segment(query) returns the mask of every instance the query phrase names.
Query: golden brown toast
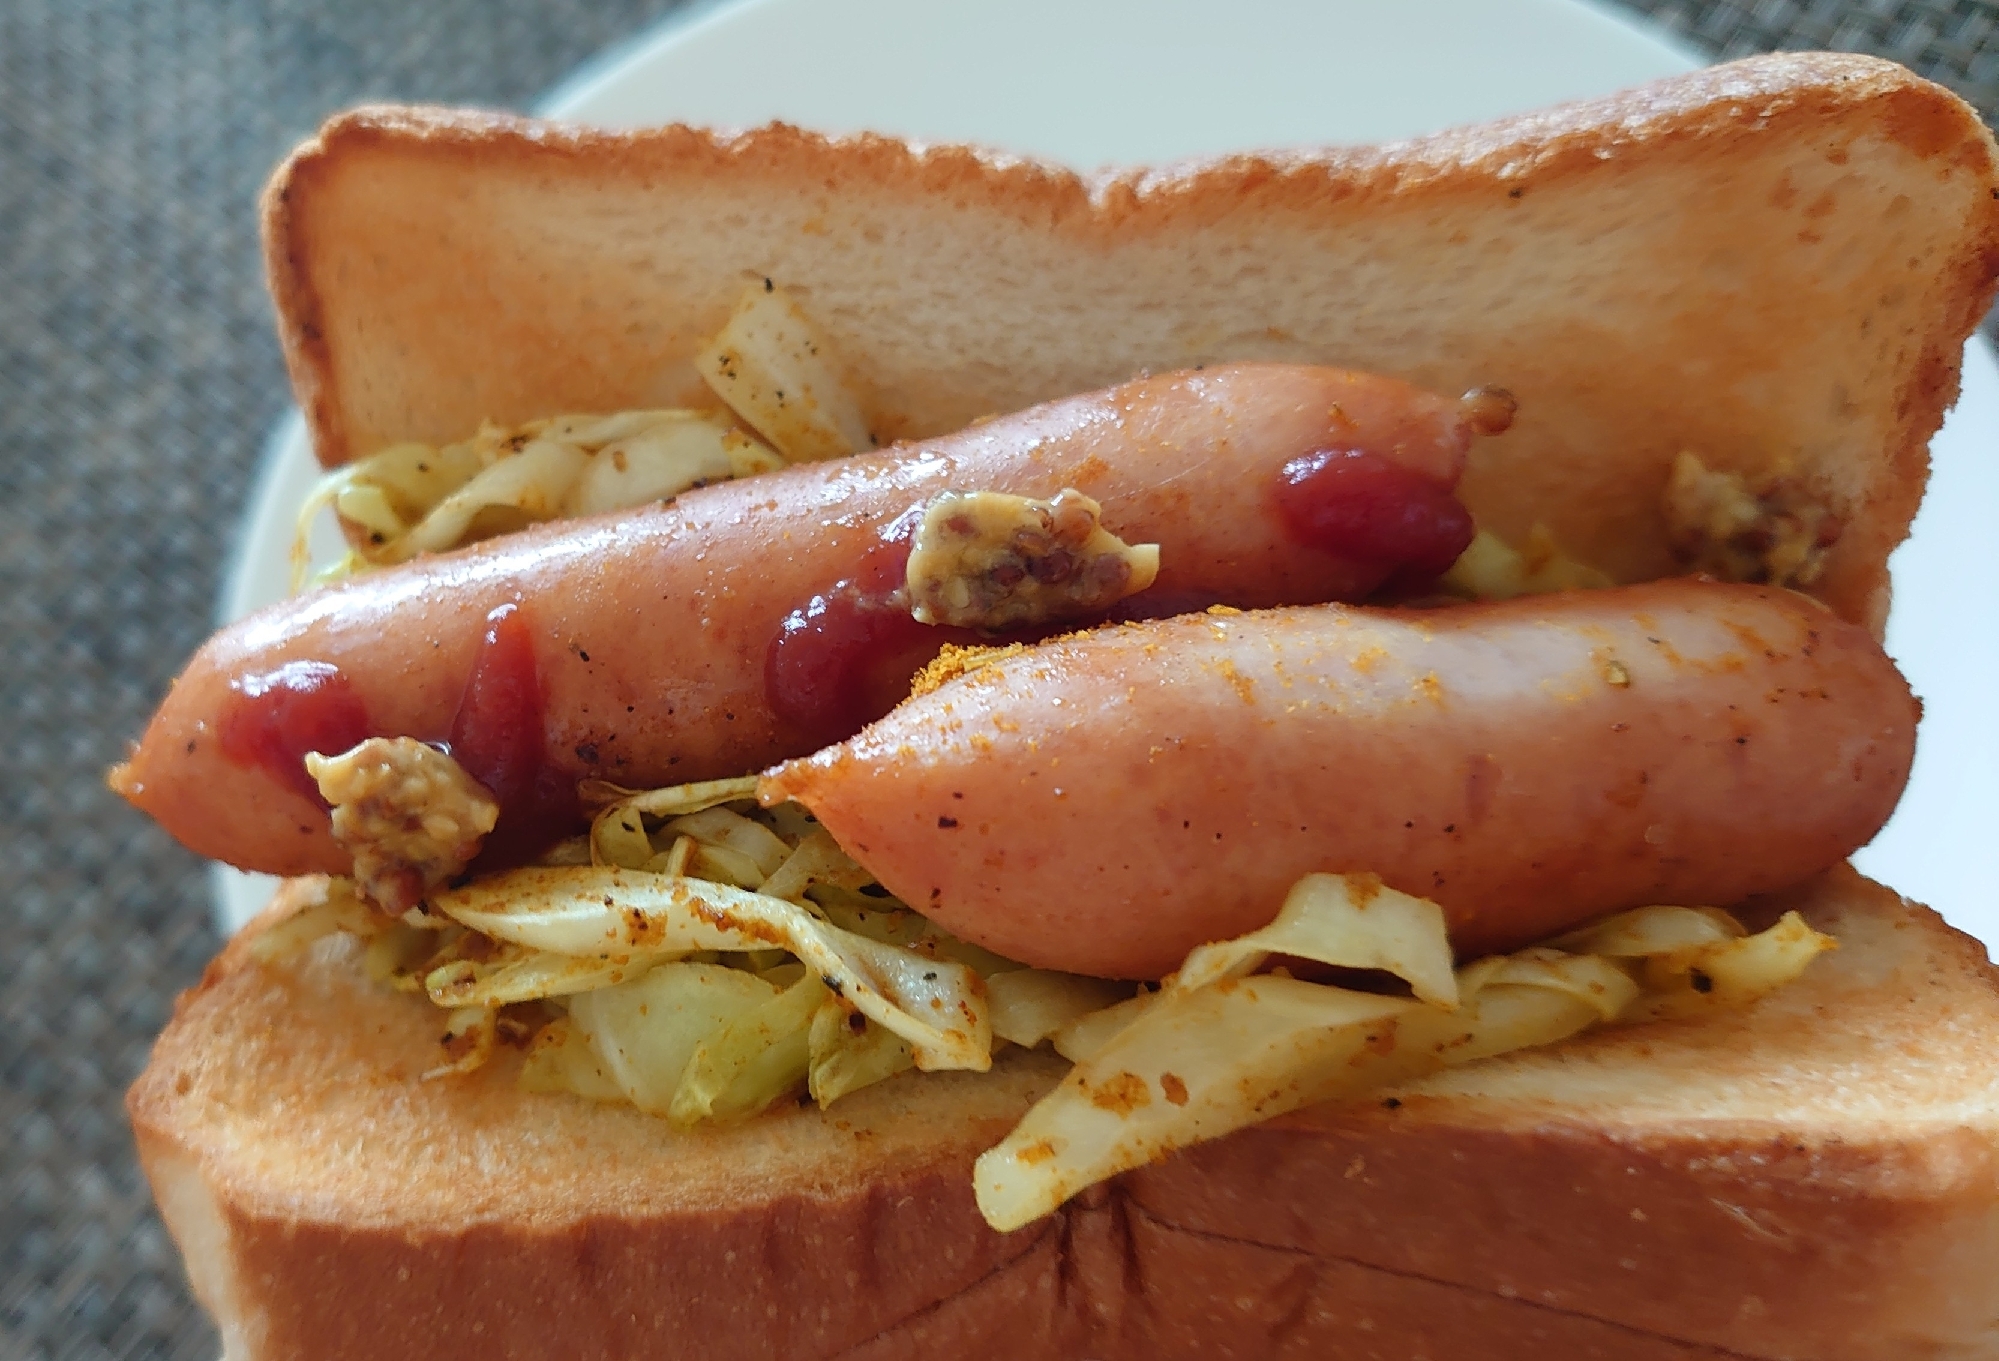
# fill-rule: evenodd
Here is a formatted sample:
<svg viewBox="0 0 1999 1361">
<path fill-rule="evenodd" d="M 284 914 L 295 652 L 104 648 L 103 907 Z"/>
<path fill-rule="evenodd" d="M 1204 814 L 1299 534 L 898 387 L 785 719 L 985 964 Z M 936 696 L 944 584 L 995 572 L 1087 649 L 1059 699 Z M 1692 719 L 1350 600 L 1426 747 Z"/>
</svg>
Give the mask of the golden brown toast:
<svg viewBox="0 0 1999 1361">
<path fill-rule="evenodd" d="M 327 941 L 295 966 L 261 965 L 239 938 L 183 1000 L 129 1099 L 141 1155 L 199 1295 L 220 1320 L 231 1358 L 556 1356 L 1021 1357 L 1805 1357 L 1831 1361 L 1999 1357 L 1999 978 L 1976 943 L 1844 867 L 1764 908 L 1797 907 L 1841 944 L 1792 985 L 1742 1013 L 1592 1035 L 1273 1121 L 1125 1175 L 1050 1218 L 1005 1237 L 986 1229 L 973 1204 L 969 1165 L 1060 1072 L 1059 1059 L 1015 1050 L 988 1075 L 908 1074 L 836 1103 L 685 1134 L 631 1109 L 515 1091 L 512 1054 L 463 1079 L 418 1080 L 436 1058 L 441 1012 L 364 980 L 353 948 Z"/>
<path fill-rule="evenodd" d="M 1154 371 L 1240 357 L 1312 361 L 1388 372 L 1444 392 L 1498 383 L 1521 399 L 1516 429 L 1478 449 L 1463 495 L 1481 523 L 1514 543 L 1543 521 L 1566 549 L 1628 581 L 1660 576 L 1672 567 L 1658 495 L 1680 450 L 1757 479 L 1786 471 L 1846 523 L 1816 591 L 1844 615 L 1879 626 L 1886 613 L 1886 554 L 1904 535 L 1922 491 L 1928 440 L 1955 394 L 1962 344 L 1989 304 L 1999 260 L 1999 181 L 1992 138 L 1967 104 L 1893 64 L 1853 55 L 1791 54 L 1750 59 L 1585 103 L 1386 147 L 1242 156 L 1092 177 L 961 147 L 917 147 L 873 137 L 830 139 L 779 125 L 735 136 L 681 127 L 617 134 L 480 113 L 379 107 L 337 117 L 278 172 L 265 197 L 267 255 L 288 362 L 321 460 L 332 465 L 397 440 L 453 441 L 482 422 L 700 400 L 690 355 L 723 321 L 748 281 L 768 275 L 795 291 L 848 366 L 882 439 L 943 433 L 976 418 Z"/>
</svg>

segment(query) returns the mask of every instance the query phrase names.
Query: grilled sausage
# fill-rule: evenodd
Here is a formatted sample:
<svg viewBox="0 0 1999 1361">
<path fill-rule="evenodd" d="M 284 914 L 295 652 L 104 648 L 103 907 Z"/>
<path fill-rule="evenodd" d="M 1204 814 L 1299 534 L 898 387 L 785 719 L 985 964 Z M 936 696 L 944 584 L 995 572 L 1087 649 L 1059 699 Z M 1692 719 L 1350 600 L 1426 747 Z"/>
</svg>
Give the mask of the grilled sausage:
<svg viewBox="0 0 1999 1361">
<path fill-rule="evenodd" d="M 1910 770 L 1918 705 L 1874 638 L 1802 596 L 1774 588 L 1685 580 L 1427 611 L 1326 607 L 1188 617 L 1102 629 L 1001 658 L 906 704 L 850 741 L 767 775 L 764 797 L 798 799 L 891 890 L 962 937 L 1029 964 L 1114 977 L 1159 977 L 1198 943 L 1237 936 L 1269 922 L 1292 883 L 1309 871 L 1374 872 L 1392 887 L 1439 901 L 1462 954 L 1517 948 L 1607 911 L 1655 902 L 1720 905 L 1798 882 L 1862 846 L 1889 817 Z"/>
<path fill-rule="evenodd" d="M 550 837 L 574 818 L 573 783 L 590 775 L 637 787 L 740 773 L 849 735 L 905 694 L 909 677 L 949 636 L 887 603 L 909 549 L 893 528 L 909 509 L 947 490 L 990 489 L 1044 497 L 1073 486 L 1104 504 L 1105 526 L 1131 542 L 1158 542 L 1163 563 L 1154 588 L 1126 603 L 1158 614 L 1219 600 L 1247 606 L 1362 597 L 1399 569 L 1439 570 L 1471 531 L 1451 493 L 1475 428 L 1493 429 L 1489 400 L 1458 405 L 1395 381 L 1318 367 L 1248 364 L 1151 378 L 1039 407 L 932 441 L 693 491 L 664 506 L 533 530 L 362 577 L 275 607 L 223 630 L 193 658 L 112 784 L 194 851 L 244 867 L 283 874 L 348 868 L 300 762 L 306 750 L 335 751 L 371 735 L 446 742 L 503 806 L 495 837 Z"/>
</svg>

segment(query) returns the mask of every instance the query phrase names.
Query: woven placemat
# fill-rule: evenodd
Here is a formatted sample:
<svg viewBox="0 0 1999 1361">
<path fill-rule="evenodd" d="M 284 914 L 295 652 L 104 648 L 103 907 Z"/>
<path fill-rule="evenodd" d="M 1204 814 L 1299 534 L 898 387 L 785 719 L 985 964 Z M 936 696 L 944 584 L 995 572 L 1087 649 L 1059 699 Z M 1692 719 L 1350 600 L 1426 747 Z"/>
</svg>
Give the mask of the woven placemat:
<svg viewBox="0 0 1999 1361">
<path fill-rule="evenodd" d="M 340 106 L 382 97 L 521 107 L 585 58 L 678 7 L 675 0 L 431 0 L 423 5 L 304 3 L 297 0 L 0 0 L 0 717 L 0 872 L 7 912 L 0 1004 L 0 1355 L 26 1358 L 183 1357 L 212 1361 L 218 1340 L 193 1304 L 134 1162 L 120 1101 L 179 990 L 193 982 L 216 946 L 205 869 L 103 791 L 101 775 L 209 626 L 218 583 L 263 437 L 285 405 L 285 383 L 262 292 L 251 205 L 262 178 L 284 151 Z M 1988 3 L 1850 3 L 1637 3 L 1698 48 L 1731 56 L 1772 47 L 1837 47 L 1889 54 L 1962 91 L 1990 117 L 1999 106 L 1999 11 Z"/>
</svg>

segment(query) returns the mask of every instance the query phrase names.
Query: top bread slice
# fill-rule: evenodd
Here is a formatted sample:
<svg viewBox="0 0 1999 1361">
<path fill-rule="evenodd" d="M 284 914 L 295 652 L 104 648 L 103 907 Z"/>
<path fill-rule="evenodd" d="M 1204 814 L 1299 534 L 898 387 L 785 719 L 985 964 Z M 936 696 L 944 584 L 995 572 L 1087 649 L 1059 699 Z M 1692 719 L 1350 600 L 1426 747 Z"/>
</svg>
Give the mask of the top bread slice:
<svg viewBox="0 0 1999 1361">
<path fill-rule="evenodd" d="M 1999 262 L 1999 184 L 1991 136 L 1964 102 L 1896 65 L 1863 57 L 1809 54 L 1752 58 L 1603 99 L 1385 147 L 1246 155 L 1090 176 L 967 148 L 820 136 L 781 125 L 733 135 L 680 126 L 617 134 L 504 116 L 423 108 L 369 108 L 337 117 L 278 170 L 265 199 L 267 257 L 284 347 L 320 461 L 332 466 L 398 440 L 453 441 L 492 421 L 701 400 L 689 356 L 721 324 L 749 281 L 768 276 L 797 293 L 848 369 L 882 440 L 944 433 L 980 416 L 1170 368 L 1248 357 L 1382 370 L 1444 392 L 1497 383 L 1520 398 L 1517 428 L 1478 447 L 1463 493 L 1482 524 L 1517 542 L 1538 520 L 1570 551 L 1628 581 L 1672 571 L 1658 497 L 1677 452 L 1759 479 L 1788 474 L 1845 522 L 1816 592 L 1849 619 L 1885 619 L 1887 552 L 1903 538 L 1922 491 L 1928 440 L 1954 396 L 1963 342 L 1988 307 Z"/>
<path fill-rule="evenodd" d="M 529 1356 L 1178 1358 L 1183 1357 L 1814 1358 L 1818 1361 L 1965 1361 L 1999 1353 L 1999 980 L 1976 943 L 1843 867 L 1752 912 L 1794 907 L 1840 941 L 1795 983 L 1741 1013 L 1591 1034 L 1284 1118 L 1166 1157 L 1009 1236 L 987 1230 L 974 1208 L 969 1167 L 1061 1073 L 1057 1060 L 1014 1050 L 989 1074 L 907 1074 L 818 1110 L 790 1107 L 737 1126 L 680 1132 L 632 1109 L 515 1090 L 512 1053 L 461 1079 L 420 1080 L 439 1053 L 440 1011 L 365 981 L 353 948 L 330 940 L 293 965 L 260 964 L 240 937 L 183 999 L 128 1100 L 144 1165 L 200 1295 L 220 1321 L 231 1361 Z"/>
</svg>

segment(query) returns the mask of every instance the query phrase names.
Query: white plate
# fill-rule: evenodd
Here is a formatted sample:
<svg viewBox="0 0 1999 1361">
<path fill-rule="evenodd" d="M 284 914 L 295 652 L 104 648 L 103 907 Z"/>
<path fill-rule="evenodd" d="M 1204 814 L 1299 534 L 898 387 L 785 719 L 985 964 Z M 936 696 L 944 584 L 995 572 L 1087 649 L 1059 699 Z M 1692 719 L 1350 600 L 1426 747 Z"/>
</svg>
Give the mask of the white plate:
<svg viewBox="0 0 1999 1361">
<path fill-rule="evenodd" d="M 543 101 L 544 112 L 618 126 L 677 120 L 744 125 L 780 118 L 830 131 L 876 130 L 925 139 L 980 142 L 1088 168 L 1238 149 L 1403 137 L 1624 87 L 1696 66 L 1695 57 L 1630 21 L 1570 0 L 1091 0 L 748 0 L 683 16 L 586 66 Z M 1992 570 L 1984 535 L 1999 518 L 1999 464 L 1984 455 L 1999 444 L 1999 367 L 1982 341 L 1966 353 L 1964 396 L 1934 443 L 1935 475 L 1912 539 L 1894 557 L 1897 599 L 1887 644 L 1927 704 L 1915 774 L 1894 820 L 1856 859 L 1866 872 L 1927 903 L 1991 945 L 1999 940 L 1999 839 L 1987 829 L 1999 820 L 1999 712 L 1985 700 L 1999 671 L 1999 610 L 1953 605 Z M 292 515 L 315 471 L 296 416 L 275 432 L 221 609 L 231 619 L 284 594 Z M 269 894 L 269 881 L 224 870 L 215 885 L 225 928 L 244 920 Z"/>
</svg>

